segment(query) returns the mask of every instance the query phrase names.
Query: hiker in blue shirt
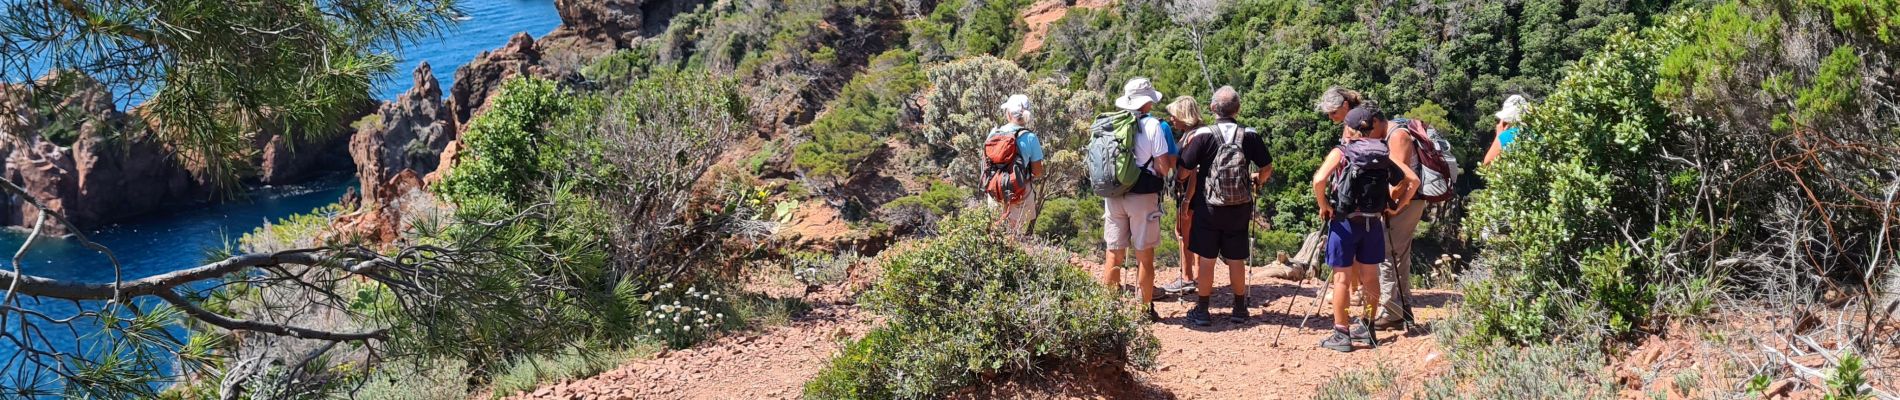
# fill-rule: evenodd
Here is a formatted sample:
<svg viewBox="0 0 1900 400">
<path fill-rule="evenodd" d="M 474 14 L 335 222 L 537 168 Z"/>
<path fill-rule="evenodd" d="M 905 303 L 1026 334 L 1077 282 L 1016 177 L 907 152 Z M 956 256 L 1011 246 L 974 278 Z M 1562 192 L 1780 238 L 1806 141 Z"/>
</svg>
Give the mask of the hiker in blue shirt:
<svg viewBox="0 0 1900 400">
<path fill-rule="evenodd" d="M 1044 151 L 1037 134 L 1026 127 L 1032 117 L 1030 98 L 1020 93 L 1009 97 L 999 108 L 1004 112 L 1007 123 L 990 131 L 986 138 L 986 153 L 989 139 L 1004 136 L 1015 135 L 1015 153 L 1010 165 L 998 171 L 1016 174 L 1027 174 L 1018 181 L 1003 180 L 1005 186 L 1020 186 L 1019 193 L 992 193 L 988 198 L 990 206 L 1003 208 L 1005 212 L 1004 218 L 1011 232 L 1025 232 L 1040 205 L 1040 200 L 1032 182 L 1044 174 Z M 998 196 L 1014 197 L 1013 201 L 998 201 Z M 985 178 L 988 182 L 997 172 L 991 170 Z"/>
<path fill-rule="evenodd" d="M 1500 111 L 1495 114 L 1498 122 L 1494 129 L 1497 136 L 1482 160 L 1482 165 L 1489 165 L 1502 156 L 1503 151 L 1513 143 L 1521 133 L 1521 123 L 1522 117 L 1528 106 L 1528 102 L 1522 95 L 1513 95 L 1505 100 Z"/>
</svg>

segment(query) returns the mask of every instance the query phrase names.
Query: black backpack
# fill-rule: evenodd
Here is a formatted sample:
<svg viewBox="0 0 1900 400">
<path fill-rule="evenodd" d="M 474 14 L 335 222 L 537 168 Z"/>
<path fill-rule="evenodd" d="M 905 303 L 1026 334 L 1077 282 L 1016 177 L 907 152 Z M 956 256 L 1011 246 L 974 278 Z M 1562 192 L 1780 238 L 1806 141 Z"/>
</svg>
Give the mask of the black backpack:
<svg viewBox="0 0 1900 400">
<path fill-rule="evenodd" d="M 1330 180 L 1328 201 L 1335 212 L 1335 218 L 1375 215 L 1390 208 L 1392 204 L 1389 191 L 1392 174 L 1399 173 L 1393 167 L 1387 146 L 1381 140 L 1359 139 L 1349 141 L 1337 147 L 1342 155 L 1339 166 Z"/>
</svg>

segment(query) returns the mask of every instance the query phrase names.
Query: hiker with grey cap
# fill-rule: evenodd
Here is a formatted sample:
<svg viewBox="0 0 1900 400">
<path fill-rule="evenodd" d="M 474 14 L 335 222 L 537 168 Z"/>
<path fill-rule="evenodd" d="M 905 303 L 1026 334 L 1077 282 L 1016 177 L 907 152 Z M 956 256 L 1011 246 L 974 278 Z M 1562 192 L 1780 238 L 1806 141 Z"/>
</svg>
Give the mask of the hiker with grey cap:
<svg viewBox="0 0 1900 400">
<path fill-rule="evenodd" d="M 1126 82 L 1121 96 L 1113 101 L 1118 110 L 1100 114 L 1090 129 L 1092 138 L 1087 148 L 1086 160 L 1091 190 L 1104 199 L 1104 238 L 1106 253 L 1102 282 L 1111 288 L 1119 289 L 1121 284 L 1120 267 L 1130 249 L 1134 251 L 1138 267 L 1136 289 L 1151 321 L 1160 319 L 1151 306 L 1154 295 L 1154 249 L 1160 241 L 1162 212 L 1160 200 L 1165 185 L 1162 176 L 1175 168 L 1175 158 L 1168 153 L 1169 143 L 1160 121 L 1148 114 L 1165 96 L 1153 88 L 1148 79 L 1137 77 Z"/>
<path fill-rule="evenodd" d="M 1416 190 L 1417 175 L 1387 147 L 1387 142 L 1368 133 L 1381 131 L 1385 122 L 1376 111 L 1362 106 L 1351 110 L 1342 119 L 1344 126 L 1341 144 L 1329 152 L 1313 177 L 1314 194 L 1327 234 L 1326 263 L 1334 269 L 1333 293 L 1334 334 L 1319 344 L 1324 348 L 1345 352 L 1353 351 L 1356 342 L 1376 347 L 1377 338 L 1368 323 L 1379 310 L 1371 300 L 1380 298 L 1381 264 L 1387 260 L 1387 220 L 1400 212 Z M 1367 303 L 1359 326 L 1354 327 L 1347 308 L 1355 285 L 1365 292 Z"/>
<path fill-rule="evenodd" d="M 1213 93 L 1211 107 L 1217 119 L 1213 125 L 1200 128 L 1190 135 L 1188 144 L 1182 147 L 1181 167 L 1192 171 L 1190 207 L 1195 218 L 1185 247 L 1198 256 L 1197 290 L 1198 298 L 1186 317 L 1189 322 L 1201 326 L 1210 325 L 1209 303 L 1213 288 L 1213 269 L 1217 257 L 1227 266 L 1232 299 L 1232 311 L 1228 319 L 1233 323 L 1245 323 L 1250 317 L 1245 264 L 1250 255 L 1251 243 L 1249 228 L 1255 211 L 1255 192 L 1267 182 L 1273 172 L 1272 159 L 1262 138 L 1254 129 L 1240 125 L 1235 119 L 1240 108 L 1238 92 L 1232 87 L 1221 87 Z"/>
<path fill-rule="evenodd" d="M 1429 124 L 1419 120 L 1398 117 L 1388 120 L 1362 94 L 1336 85 L 1322 94 L 1316 108 L 1336 121 L 1347 123 L 1347 129 L 1360 129 L 1364 139 L 1379 139 L 1386 147 L 1390 158 L 1413 173 L 1414 188 L 1403 198 L 1394 198 L 1397 208 L 1385 215 L 1384 226 L 1387 238 L 1383 243 L 1388 254 L 1379 266 L 1378 292 L 1382 296 L 1366 296 L 1366 302 L 1377 301 L 1380 306 L 1370 326 L 1381 328 L 1398 328 L 1413 320 L 1410 310 L 1411 284 L 1410 280 L 1413 261 L 1413 238 L 1429 204 L 1448 201 L 1456 196 L 1456 179 L 1461 172 L 1450 148 L 1450 142 Z M 1365 123 L 1364 127 L 1354 127 L 1353 122 Z M 1340 110 L 1346 106 L 1354 107 L 1344 113 Z M 1365 119 L 1358 121 L 1352 120 L 1355 115 Z"/>
<path fill-rule="evenodd" d="M 998 107 L 1004 114 L 1007 123 L 988 132 L 984 145 L 984 189 L 988 203 L 993 207 L 1002 209 L 1002 222 L 1009 232 L 1020 234 L 1027 231 L 1028 225 L 1032 223 L 1040 201 L 1033 182 L 1044 173 L 1044 152 L 1037 134 L 1026 127 L 1032 117 L 1030 100 L 1025 94 L 1014 94 Z"/>
</svg>

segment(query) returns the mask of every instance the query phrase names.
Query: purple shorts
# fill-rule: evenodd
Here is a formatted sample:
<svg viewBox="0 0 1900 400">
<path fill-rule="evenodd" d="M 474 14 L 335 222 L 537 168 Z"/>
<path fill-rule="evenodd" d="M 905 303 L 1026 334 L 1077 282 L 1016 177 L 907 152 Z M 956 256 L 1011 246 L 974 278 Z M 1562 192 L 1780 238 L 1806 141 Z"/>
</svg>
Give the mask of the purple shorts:
<svg viewBox="0 0 1900 400">
<path fill-rule="evenodd" d="M 1379 217 L 1354 218 L 1340 219 L 1327 222 L 1328 238 L 1326 244 L 1326 259 L 1328 264 L 1335 269 L 1349 268 L 1356 263 L 1376 265 L 1385 261 L 1386 253 L 1386 239 L 1384 222 Z"/>
</svg>

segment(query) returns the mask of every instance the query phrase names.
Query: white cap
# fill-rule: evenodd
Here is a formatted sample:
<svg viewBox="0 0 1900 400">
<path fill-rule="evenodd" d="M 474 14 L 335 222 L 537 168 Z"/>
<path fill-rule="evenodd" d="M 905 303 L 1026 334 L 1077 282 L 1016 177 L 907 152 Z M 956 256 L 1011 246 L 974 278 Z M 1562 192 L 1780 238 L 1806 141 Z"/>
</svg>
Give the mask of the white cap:
<svg viewBox="0 0 1900 400">
<path fill-rule="evenodd" d="M 1003 110 L 1006 114 L 1029 114 L 1031 109 L 1029 99 L 1026 95 L 1020 94 L 1014 94 L 1009 97 L 999 108 Z"/>
<path fill-rule="evenodd" d="M 1132 111 L 1139 110 L 1145 105 L 1161 101 L 1165 96 L 1153 88 L 1149 79 L 1138 77 L 1129 80 L 1124 86 L 1123 95 L 1115 100 L 1115 105 L 1120 109 Z"/>
<path fill-rule="evenodd" d="M 1517 123 L 1521 122 L 1522 116 L 1528 105 L 1528 101 L 1522 95 L 1512 95 L 1503 102 L 1501 110 L 1494 115 L 1499 121 L 1510 123 Z"/>
</svg>

